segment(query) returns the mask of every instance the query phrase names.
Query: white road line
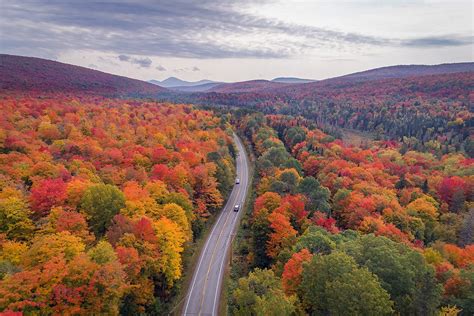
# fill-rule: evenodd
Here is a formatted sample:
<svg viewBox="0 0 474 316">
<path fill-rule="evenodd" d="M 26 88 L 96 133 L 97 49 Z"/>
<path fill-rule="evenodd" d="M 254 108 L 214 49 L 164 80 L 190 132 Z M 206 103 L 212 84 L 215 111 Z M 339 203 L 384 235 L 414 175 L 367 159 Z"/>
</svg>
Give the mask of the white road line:
<svg viewBox="0 0 474 316">
<path fill-rule="evenodd" d="M 206 274 L 205 281 L 203 289 L 199 311 L 199 315 L 201 314 L 202 306 L 207 289 L 206 287 L 208 278 L 209 277 L 209 273 L 213 265 L 214 257 L 216 253 L 216 250 L 221 250 L 218 247 L 220 239 L 225 230 L 227 226 L 225 225 L 227 221 L 231 216 L 232 212 L 229 211 L 229 213 L 223 226 L 216 241 L 216 244 L 214 248 L 210 259 L 209 266 L 209 267 Z M 241 190 L 241 186 L 239 186 L 236 195 L 235 193 L 235 197 L 238 201 L 238 197 L 240 194 Z M 235 205 L 235 199 L 234 201 L 233 205 L 234 203 Z"/>
<path fill-rule="evenodd" d="M 216 306 L 217 301 L 217 297 L 220 289 L 222 275 L 222 271 L 225 260 L 227 256 L 227 252 L 226 251 L 223 257 L 222 255 L 222 259 L 218 275 L 218 280 L 214 297 L 212 315 L 215 315 Z M 235 228 L 235 224 L 236 220 L 240 217 L 240 213 L 237 213 L 232 224 L 231 230 L 228 238 L 225 245 L 225 249 L 231 245 L 228 246 L 231 240 L 232 234 Z M 244 174 L 247 173 L 248 168 L 247 167 L 246 158 L 244 158 L 246 168 L 243 168 Z M 247 187 L 248 183 L 245 183 L 245 187 L 244 196 L 247 191 Z M 245 203 L 241 203 L 241 211 L 243 208 L 243 204 Z M 243 177 L 245 179 L 249 176 L 247 175 Z M 236 197 L 239 199 L 239 196 Z M 229 250 L 232 251 L 232 249 Z"/>
<path fill-rule="evenodd" d="M 193 278 L 193 282 L 188 296 L 187 301 L 185 308 L 184 315 L 188 314 L 187 313 L 187 311 L 190 301 L 191 295 L 194 289 L 195 284 L 199 274 L 198 271 L 199 271 L 204 257 L 215 229 L 220 221 L 224 214 L 225 208 L 221 213 L 208 238 L 206 242 L 204 250 L 201 254 L 201 255 L 195 274 Z"/>
<path fill-rule="evenodd" d="M 193 291 L 197 280 L 199 276 L 199 272 L 201 268 L 202 262 L 206 253 L 208 247 L 215 230 L 218 226 L 225 214 L 228 204 L 227 202 L 222 211 L 220 215 L 211 232 L 206 242 L 204 250 L 201 254 L 199 262 L 197 268 L 194 273 L 193 280 L 190 291 L 188 292 L 185 309 L 183 314 L 186 315 L 190 302 Z M 241 148 L 242 146 L 242 152 L 239 147 L 239 156 L 240 160 L 246 161 L 245 149 L 243 147 L 237 137 L 237 143 L 238 141 Z M 239 199 L 240 192 L 241 186 L 237 187 L 237 193 L 235 194 L 235 198 Z M 239 216 L 235 216 L 231 231 L 231 233 L 235 224 L 235 220 Z M 245 175 L 247 171 L 247 166 L 245 168 L 241 168 Z M 216 287 L 219 288 L 220 282 L 220 275 L 219 278 L 219 282 Z M 213 265 L 212 261 L 208 264 L 211 266 Z M 214 312 L 215 306 L 213 306 L 213 314 Z M 230 197 L 228 203 L 232 200 Z M 227 241 L 226 243 L 226 247 L 227 249 Z M 233 191 L 230 195 L 232 196 Z"/>
</svg>

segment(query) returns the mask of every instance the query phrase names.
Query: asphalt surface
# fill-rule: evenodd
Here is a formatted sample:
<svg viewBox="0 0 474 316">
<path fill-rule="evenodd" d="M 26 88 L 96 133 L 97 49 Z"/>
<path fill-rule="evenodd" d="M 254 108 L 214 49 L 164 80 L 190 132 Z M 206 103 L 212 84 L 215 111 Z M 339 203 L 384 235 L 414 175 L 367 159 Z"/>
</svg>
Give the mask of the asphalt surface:
<svg viewBox="0 0 474 316">
<path fill-rule="evenodd" d="M 229 263 L 230 246 L 243 211 L 242 206 L 246 198 L 249 176 L 248 159 L 243 145 L 238 137 L 234 135 L 234 140 L 238 151 L 238 155 L 236 161 L 236 173 L 240 183 L 235 185 L 225 206 L 221 212 L 208 237 L 199 257 L 190 286 L 187 293 L 182 315 L 217 315 L 219 311 L 219 300 L 222 287 L 223 275 L 226 267 Z M 237 203 L 240 207 L 239 211 L 235 212 L 234 207 Z"/>
</svg>

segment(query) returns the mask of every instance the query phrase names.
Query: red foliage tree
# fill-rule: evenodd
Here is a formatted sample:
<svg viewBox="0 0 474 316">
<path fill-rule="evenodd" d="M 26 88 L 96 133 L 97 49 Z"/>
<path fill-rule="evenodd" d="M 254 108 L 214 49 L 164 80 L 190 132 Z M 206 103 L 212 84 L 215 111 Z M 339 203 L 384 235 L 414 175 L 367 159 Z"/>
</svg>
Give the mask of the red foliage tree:
<svg viewBox="0 0 474 316">
<path fill-rule="evenodd" d="M 32 189 L 30 197 L 31 205 L 32 209 L 37 217 L 42 217 L 48 214 L 50 210 L 53 206 L 59 206 L 63 204 L 67 197 L 66 189 L 67 189 L 66 183 L 61 179 L 44 179 L 35 184 Z"/>
</svg>

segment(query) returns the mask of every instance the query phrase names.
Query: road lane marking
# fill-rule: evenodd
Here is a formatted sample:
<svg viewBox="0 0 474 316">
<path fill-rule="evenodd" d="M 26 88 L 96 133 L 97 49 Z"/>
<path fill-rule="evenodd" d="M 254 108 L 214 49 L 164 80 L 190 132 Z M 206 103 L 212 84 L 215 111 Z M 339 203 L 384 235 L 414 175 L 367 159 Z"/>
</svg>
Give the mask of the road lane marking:
<svg viewBox="0 0 474 316">
<path fill-rule="evenodd" d="M 235 136 L 236 142 L 239 150 L 237 160 L 237 169 L 239 169 L 241 178 L 246 179 L 245 183 L 240 184 L 237 188 L 235 186 L 225 206 L 213 228 L 206 242 L 204 250 L 201 255 L 197 268 L 194 275 L 190 291 L 188 292 L 184 315 L 188 314 L 188 310 L 196 283 L 200 282 L 204 279 L 199 277 L 204 257 L 208 255 L 207 251 L 214 235 L 215 231 L 222 221 L 223 217 L 226 216 L 225 222 L 218 236 L 209 264 L 205 279 L 199 311 L 199 316 L 202 312 L 202 306 L 207 289 L 206 286 L 211 268 L 217 262 L 213 262 L 217 248 L 219 251 L 224 250 L 225 252 L 223 257 L 224 259 L 228 251 L 225 251 L 228 248 L 229 240 L 235 227 L 235 223 L 241 214 L 237 213 L 232 222 L 229 238 L 224 243 L 222 248 L 218 246 L 223 233 L 226 229 L 228 220 L 233 214 L 230 209 L 227 212 L 231 214 L 224 214 L 229 205 L 240 203 L 241 197 L 240 198 L 242 186 L 246 188 L 244 192 L 244 198 L 248 188 L 248 178 L 248 162 L 245 149 L 237 136 Z M 216 285 L 216 293 L 220 286 L 221 275 L 218 275 L 218 282 Z M 214 314 L 216 302 L 216 298 L 214 298 L 213 310 L 212 313 Z M 222 266 L 218 272 L 221 274 Z M 244 178 L 243 175 L 247 175 Z M 235 192 L 234 189 L 238 189 Z"/>
<path fill-rule="evenodd" d="M 212 230 L 206 242 L 204 250 L 201 255 L 193 280 L 192 286 L 188 296 L 187 302 L 184 313 L 185 315 L 187 314 L 187 310 L 189 306 L 191 295 L 194 289 L 195 284 L 197 279 L 198 279 L 199 273 L 198 273 L 200 269 L 204 256 L 205 257 L 207 249 L 209 245 L 215 230 L 218 226 L 219 221 L 220 222 L 224 215 L 225 207 L 224 209 L 219 216 L 219 217 Z"/>
<path fill-rule="evenodd" d="M 222 258 L 222 259 L 219 270 L 218 276 L 218 280 L 214 297 L 212 315 L 215 315 L 216 306 L 218 293 L 220 288 L 221 281 L 222 275 L 222 269 L 227 255 L 227 251 Z M 248 190 L 247 186 L 248 184 L 248 175 L 249 174 L 245 175 L 247 172 L 248 174 L 247 160 L 245 155 L 244 162 L 245 168 L 243 168 L 245 177 L 243 177 L 245 183 L 244 198 Z M 227 242 L 226 240 L 225 248 L 230 247 L 231 247 L 231 245 L 227 246 L 230 242 L 232 235 L 233 232 L 235 228 L 235 224 L 237 220 L 240 216 L 240 213 L 237 213 L 232 224 L 232 226 Z M 241 210 L 245 209 L 243 208 L 245 201 L 243 201 L 242 205 Z M 242 145 L 240 144 L 242 147 L 244 149 Z M 232 251 L 232 249 L 229 250 Z"/>
<path fill-rule="evenodd" d="M 229 210 L 228 213 L 229 213 L 224 224 L 223 225 L 221 230 L 220 231 L 219 235 L 212 253 L 205 279 L 205 281 L 202 292 L 201 293 L 201 299 L 199 311 L 199 315 L 201 315 L 204 298 L 207 289 L 206 287 L 210 271 L 213 264 L 214 257 L 219 244 L 220 239 L 227 226 L 226 225 L 233 212 Z M 240 195 L 241 190 L 241 186 L 239 185 L 237 192 L 235 196 L 235 199 L 238 200 Z M 234 205 L 236 203 L 234 199 Z"/>
</svg>

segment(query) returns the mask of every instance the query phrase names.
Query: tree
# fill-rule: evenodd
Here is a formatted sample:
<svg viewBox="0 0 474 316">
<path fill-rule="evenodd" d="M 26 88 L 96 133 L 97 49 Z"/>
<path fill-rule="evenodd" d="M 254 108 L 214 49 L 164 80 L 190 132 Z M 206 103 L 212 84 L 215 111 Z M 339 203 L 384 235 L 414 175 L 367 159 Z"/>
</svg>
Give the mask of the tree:
<svg viewBox="0 0 474 316">
<path fill-rule="evenodd" d="M 55 257 L 62 256 L 68 263 L 85 250 L 85 246 L 80 238 L 72 235 L 68 232 L 64 231 L 59 233 L 41 236 L 41 235 L 34 238 L 30 247 L 23 257 L 22 264 L 25 267 L 32 267 L 43 264 Z"/>
<path fill-rule="evenodd" d="M 50 210 L 53 206 L 62 206 L 67 197 L 66 185 L 62 179 L 44 179 L 34 184 L 31 190 L 30 201 L 31 199 L 31 207 L 37 218 L 42 217 L 48 214 Z"/>
<path fill-rule="evenodd" d="M 159 248 L 160 254 L 158 261 L 160 265 L 167 282 L 168 286 L 172 286 L 175 280 L 180 279 L 182 270 L 181 261 L 182 263 L 181 254 L 184 250 L 183 245 L 186 239 L 185 235 L 176 223 L 164 217 L 154 223 L 154 228 L 156 232 L 157 242 Z"/>
<path fill-rule="evenodd" d="M 467 186 L 465 181 L 461 177 L 457 176 L 450 177 L 444 178 L 441 182 L 438 187 L 438 192 L 442 200 L 449 204 L 450 209 L 454 212 L 458 212 L 461 210 L 465 200 L 466 190 Z"/>
<path fill-rule="evenodd" d="M 407 210 L 410 211 L 420 213 L 422 213 L 432 218 L 433 219 L 437 219 L 438 215 L 438 204 L 432 197 L 425 195 L 425 196 L 418 198 L 409 204 L 408 203 Z"/>
<path fill-rule="evenodd" d="M 88 251 L 88 254 L 91 260 L 95 262 L 100 265 L 102 265 L 110 263 L 117 261 L 117 256 L 111 244 L 104 240 L 101 240 L 99 243 Z"/>
<path fill-rule="evenodd" d="M 281 202 L 281 197 L 279 194 L 272 192 L 267 192 L 255 199 L 254 208 L 254 216 L 261 210 L 264 208 L 268 211 L 271 212 L 279 206 Z"/>
<path fill-rule="evenodd" d="M 296 251 L 300 251 L 304 249 L 308 249 L 310 253 L 315 254 L 328 254 L 332 252 L 336 247 L 336 243 L 331 239 L 329 234 L 324 230 L 320 228 L 314 226 L 310 226 L 298 239 L 293 248 Z"/>
<path fill-rule="evenodd" d="M 90 260 L 84 253 L 80 253 L 71 261 L 66 261 L 61 255 L 53 257 L 49 260 L 35 267 L 15 274 L 0 281 L 0 310 L 10 309 L 23 311 L 24 313 L 41 314 L 41 313 L 70 315 L 75 314 L 96 314 L 117 315 L 120 301 L 126 288 L 125 277 L 120 264 L 113 262 L 100 265 Z"/>
<path fill-rule="evenodd" d="M 263 207 L 254 217 L 252 223 L 252 236 L 254 255 L 254 262 L 257 267 L 264 268 L 269 266 L 271 259 L 267 253 L 267 245 L 269 240 L 269 236 L 271 232 L 270 223 L 268 219 L 269 214 L 267 209 Z"/>
<path fill-rule="evenodd" d="M 459 315 L 462 310 L 463 309 L 460 309 L 455 306 L 445 306 L 441 308 L 439 313 L 438 316 L 455 316 Z"/>
<path fill-rule="evenodd" d="M 109 242 L 114 246 L 117 244 L 124 234 L 133 232 L 133 224 L 131 220 L 127 217 L 121 214 L 118 214 L 114 216 L 114 217 L 111 224 L 108 229 L 106 236 Z"/>
<path fill-rule="evenodd" d="M 239 279 L 237 287 L 231 292 L 230 303 L 230 308 L 233 315 L 270 315 L 274 316 L 281 315 L 291 315 L 295 310 L 294 304 L 295 300 L 294 296 L 287 297 L 283 292 L 280 281 L 271 270 L 262 270 L 257 268 L 246 277 Z"/>
<path fill-rule="evenodd" d="M 61 207 L 53 208 L 48 216 L 48 224 L 42 228 L 42 233 L 53 233 L 66 231 L 77 237 L 81 238 L 84 243 L 89 243 L 93 241 L 95 237 L 90 232 L 88 227 L 87 222 L 83 214 L 73 211 L 66 211 Z"/>
<path fill-rule="evenodd" d="M 273 231 L 270 235 L 267 244 L 267 253 L 269 257 L 274 258 L 278 255 L 281 250 L 285 248 L 290 247 L 294 241 L 297 234 L 297 231 L 292 227 L 288 217 L 280 213 L 274 212 L 269 215 L 268 218 L 270 226 Z"/>
<path fill-rule="evenodd" d="M 310 313 L 320 315 L 330 314 L 337 315 L 345 315 L 346 313 L 354 315 L 388 315 L 394 312 L 392 308 L 393 303 L 390 299 L 388 294 L 381 286 L 376 277 L 365 268 L 359 268 L 352 257 L 340 252 L 334 252 L 328 255 L 319 255 L 313 256 L 312 260 L 304 266 L 299 292 L 305 309 Z"/>
<path fill-rule="evenodd" d="M 461 315 L 472 315 L 474 312 L 474 270 L 471 265 L 471 268 L 461 270 L 458 275 L 455 275 L 448 279 L 444 286 L 445 294 L 445 300 L 444 300 L 447 304 L 451 304 L 457 306 L 462 309 Z"/>
<path fill-rule="evenodd" d="M 21 260 L 25 253 L 28 249 L 28 247 L 25 243 L 21 242 L 12 241 L 6 240 L 0 240 L 0 261 L 6 261 L 16 266 L 20 264 Z M 2 270 L 1 273 L 6 272 Z M 3 276 L 0 274 L 1 278 Z"/>
<path fill-rule="evenodd" d="M 186 237 L 186 240 L 189 240 L 191 237 L 191 230 L 189 222 L 185 212 L 182 207 L 174 203 L 165 204 L 163 208 L 159 208 L 155 215 L 159 218 L 163 216 L 175 222 Z"/>
<path fill-rule="evenodd" d="M 330 215 L 331 208 L 329 202 L 330 196 L 330 192 L 328 188 L 321 186 L 319 182 L 316 178 L 312 177 L 305 177 L 299 184 L 296 191 L 306 196 L 307 198 L 306 208 L 311 211 L 311 215 L 315 211 L 320 211 Z"/>
<path fill-rule="evenodd" d="M 303 263 L 311 260 L 312 254 L 306 249 L 302 249 L 300 252 L 294 253 L 290 259 L 285 265 L 282 275 L 282 282 L 285 293 L 288 296 L 295 294 L 298 287 L 301 282 L 301 275 L 303 271 Z"/>
<path fill-rule="evenodd" d="M 115 186 L 107 184 L 100 184 L 89 187 L 85 192 L 81 202 L 81 210 L 86 214 L 87 214 L 89 225 L 97 237 L 103 236 L 112 219 L 120 210 L 120 209 L 125 207 L 125 198 L 123 193 Z"/>
<path fill-rule="evenodd" d="M 67 183 L 67 195 L 66 204 L 72 208 L 77 209 L 80 205 L 81 200 L 84 193 L 91 184 L 90 182 L 83 179 L 81 179 L 75 178 Z"/>
<path fill-rule="evenodd" d="M 472 229 L 474 226 L 474 208 L 471 208 L 469 212 L 465 215 L 463 223 L 462 228 L 459 234 L 459 241 L 461 245 L 466 246 L 466 245 L 474 243 L 474 229 Z"/>
<path fill-rule="evenodd" d="M 290 150 L 297 144 L 304 141 L 306 138 L 306 133 L 304 129 L 298 126 L 294 127 L 292 127 L 285 130 L 285 136 L 284 134 L 285 141 L 287 145 Z"/>
<path fill-rule="evenodd" d="M 353 257 L 358 264 L 367 268 L 379 278 L 382 286 L 390 295 L 395 304 L 395 309 L 403 315 L 424 314 L 433 314 L 440 302 L 440 288 L 437 284 L 434 273 L 434 269 L 427 264 L 423 256 L 418 252 L 401 243 L 394 242 L 384 237 L 377 237 L 373 235 L 365 235 L 357 239 L 344 244 L 341 248 L 348 254 Z"/>
<path fill-rule="evenodd" d="M 398 182 L 395 184 L 395 188 L 399 190 L 401 190 L 407 187 L 409 183 L 408 182 L 405 177 L 405 174 L 402 174 Z"/>
<path fill-rule="evenodd" d="M 8 238 L 18 240 L 29 240 L 35 228 L 33 223 L 29 217 L 31 213 L 26 204 L 22 199 L 14 196 L 0 199 L 0 233 L 5 233 Z"/>
<path fill-rule="evenodd" d="M 328 310 L 331 315 L 390 315 L 394 312 L 392 308 L 393 304 L 388 293 L 382 288 L 376 277 L 366 269 L 362 268 L 342 275 L 340 277 L 326 283 L 326 291 L 328 306 Z"/>
<path fill-rule="evenodd" d="M 289 193 L 293 194 L 296 193 L 296 188 L 301 178 L 296 169 L 291 168 L 293 169 L 285 169 L 279 172 L 278 171 L 277 178 L 278 179 L 277 183 L 281 183 L 282 188 L 281 189 L 275 188 L 274 190 L 274 186 L 272 183 L 272 191 L 276 191 L 278 193 Z"/>
</svg>

